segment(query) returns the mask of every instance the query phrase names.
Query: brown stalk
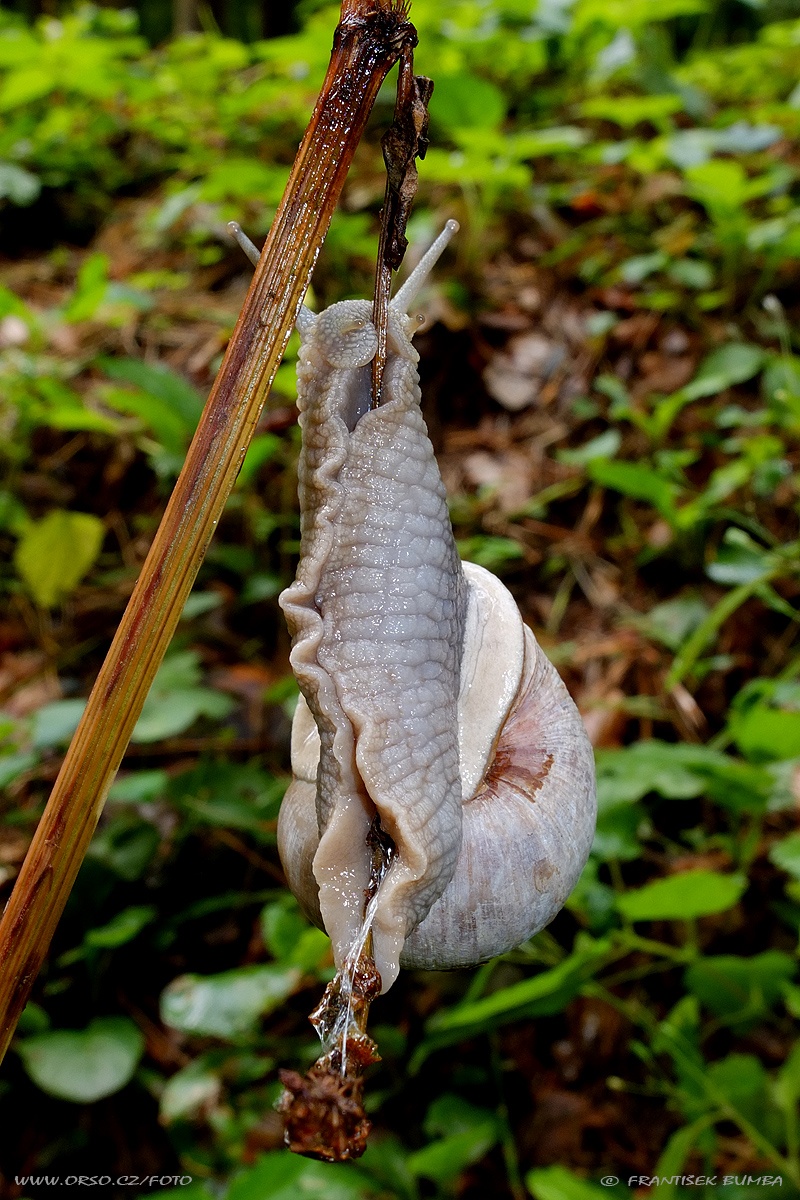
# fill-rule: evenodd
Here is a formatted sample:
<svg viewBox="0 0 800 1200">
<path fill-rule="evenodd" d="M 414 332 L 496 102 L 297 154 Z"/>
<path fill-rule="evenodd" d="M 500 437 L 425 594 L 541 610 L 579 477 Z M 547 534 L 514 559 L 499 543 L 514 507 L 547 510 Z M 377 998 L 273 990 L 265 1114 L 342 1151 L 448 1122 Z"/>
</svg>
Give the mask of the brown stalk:
<svg viewBox="0 0 800 1200">
<path fill-rule="evenodd" d="M 0 924 L 0 1060 L 4 1054 L 48 948 L 154 676 L 166 650 L 239 469 L 290 334 L 351 161 L 381 83 L 394 62 L 417 39 L 402 0 L 343 0 L 328 72 L 224 360 L 156 537 L 68 752 Z"/>
<path fill-rule="evenodd" d="M 415 76 L 413 68 L 413 43 L 408 43 L 401 55 L 393 123 L 381 139 L 387 177 L 376 266 L 376 272 L 372 319 L 378 338 L 378 347 L 372 362 L 372 408 L 380 406 L 382 381 L 387 355 L 388 310 L 391 292 L 392 273 L 401 265 L 408 245 L 405 230 L 417 187 L 416 158 L 424 158 L 427 148 L 428 104 L 433 91 L 433 81 L 423 76 Z"/>
</svg>

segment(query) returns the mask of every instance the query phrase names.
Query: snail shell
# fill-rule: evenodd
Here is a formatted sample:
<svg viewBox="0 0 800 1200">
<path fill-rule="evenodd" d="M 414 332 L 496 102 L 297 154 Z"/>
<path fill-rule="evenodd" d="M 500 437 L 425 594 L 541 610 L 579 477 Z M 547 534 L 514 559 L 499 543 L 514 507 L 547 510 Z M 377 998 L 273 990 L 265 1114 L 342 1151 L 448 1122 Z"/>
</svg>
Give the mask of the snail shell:
<svg viewBox="0 0 800 1200">
<path fill-rule="evenodd" d="M 389 308 L 388 353 L 379 407 L 371 410 L 371 361 L 378 346 L 369 301 L 345 301 L 318 315 L 301 312 L 298 393 L 303 442 L 299 471 L 301 554 L 297 577 L 280 599 L 294 641 L 290 659 L 302 692 L 292 728 L 292 781 L 281 808 L 277 840 L 288 883 L 309 917 L 329 932 L 338 968 L 360 932 L 372 858 L 367 839 L 376 814 L 397 850 L 379 890 L 372 931 L 375 962 L 386 991 L 402 966 L 440 968 L 473 964 L 516 946 L 553 919 L 577 881 L 590 850 L 596 818 L 593 755 L 577 710 L 504 586 L 490 573 L 458 558 L 447 509 L 446 495 L 421 413 L 416 353 L 406 309 L 457 226 L 451 221 Z"/>
</svg>

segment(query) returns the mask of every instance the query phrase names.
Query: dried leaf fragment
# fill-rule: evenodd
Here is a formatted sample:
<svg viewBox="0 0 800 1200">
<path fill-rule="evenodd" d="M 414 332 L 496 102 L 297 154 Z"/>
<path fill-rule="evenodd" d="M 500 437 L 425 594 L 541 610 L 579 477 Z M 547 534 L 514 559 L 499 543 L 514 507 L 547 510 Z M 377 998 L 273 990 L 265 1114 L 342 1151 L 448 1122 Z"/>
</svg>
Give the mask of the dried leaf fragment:
<svg viewBox="0 0 800 1200">
<path fill-rule="evenodd" d="M 344 1162 L 360 1157 L 365 1151 L 371 1124 L 363 1108 L 364 1071 L 370 1064 L 380 1061 L 376 1045 L 365 1031 L 369 1006 L 381 991 L 380 976 L 368 954 L 362 952 L 349 986 L 344 986 L 342 972 L 329 984 L 319 1005 L 310 1018 L 325 1044 L 332 1047 L 302 1076 L 293 1070 L 280 1070 L 280 1079 L 286 1089 L 277 1107 L 285 1122 L 285 1143 L 293 1152 L 330 1162 Z"/>
</svg>

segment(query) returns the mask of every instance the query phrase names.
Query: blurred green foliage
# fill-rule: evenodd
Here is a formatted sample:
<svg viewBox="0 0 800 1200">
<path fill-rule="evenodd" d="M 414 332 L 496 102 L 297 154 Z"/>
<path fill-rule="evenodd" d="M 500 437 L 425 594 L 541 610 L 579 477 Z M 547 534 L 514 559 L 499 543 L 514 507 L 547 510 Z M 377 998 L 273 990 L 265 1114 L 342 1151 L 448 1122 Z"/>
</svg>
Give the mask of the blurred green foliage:
<svg viewBox="0 0 800 1200">
<path fill-rule="evenodd" d="M 299 532 L 293 490 L 298 437 L 288 421 L 256 436 L 222 528 L 133 738 L 137 751 L 114 787 L 47 973 L 18 1030 L 18 1083 L 77 1106 L 138 1088 L 156 1107 L 174 1159 L 196 1182 L 175 1195 L 243 1200 L 323 1195 L 328 1199 L 496 1194 L 567 1200 L 628 1193 L 592 1183 L 603 1173 L 624 1174 L 617 1149 L 579 1147 L 580 1160 L 542 1166 L 529 1132 L 528 1022 L 562 1035 L 583 1003 L 623 1021 L 628 1045 L 619 1062 L 602 1059 L 605 1093 L 668 1110 L 663 1138 L 645 1174 L 672 1176 L 735 1161 L 783 1178 L 782 1196 L 800 1191 L 798 930 L 800 926 L 798 567 L 800 355 L 795 328 L 799 249 L 800 18 L 763 5 L 689 0 L 482 0 L 415 0 L 419 69 L 437 80 L 412 236 L 420 242 L 451 212 L 460 217 L 459 278 L 439 304 L 455 329 L 480 310 L 488 263 L 523 234 L 536 237 L 538 262 L 563 291 L 583 298 L 590 375 L 551 445 L 549 482 L 510 512 L 499 512 L 491 483 L 451 497 L 460 553 L 549 598 L 545 632 L 559 665 L 575 670 L 574 643 L 554 643 L 580 590 L 592 600 L 592 554 L 563 539 L 532 560 L 532 537 L 602 510 L 602 557 L 624 576 L 624 603 L 601 614 L 616 636 L 631 637 L 661 690 L 624 695 L 616 716 L 638 722 L 638 736 L 608 732 L 598 753 L 599 825 L 592 857 L 562 919 L 523 948 L 454 981 L 418 976 L 377 1035 L 384 1057 L 371 1098 L 378 1133 L 360 1164 L 338 1168 L 305 1162 L 275 1148 L 276 1066 L 311 1062 L 315 1043 L 302 1018 L 332 974 L 328 946 L 275 879 L 275 817 L 287 777 L 277 752 L 252 761 L 236 746 L 241 693 L 208 675 L 210 664 L 266 654 L 249 617 L 255 609 L 276 629 L 275 595 L 291 577 Z M 74 692 L 79 652 L 96 657 L 96 633 L 84 630 L 77 654 L 54 643 L 82 602 L 131 582 L 105 514 L 38 500 L 30 482 L 41 454 L 92 444 L 105 459 L 122 452 L 147 476 L 131 526 L 146 538 L 194 429 L 203 399 L 182 371 L 139 353 L 139 335 L 191 317 L 191 281 L 226 266 L 225 221 L 237 218 L 256 236 L 266 233 L 327 61 L 336 9 L 307 3 L 298 35 L 246 44 L 208 31 L 149 48 L 131 11 L 87 6 L 31 24 L 0 11 L 0 241 L 10 255 L 26 237 L 63 276 L 62 242 L 93 243 L 60 293 L 0 287 L 0 523 L 2 596 Z M 79 693 L 2 717 L 0 755 L 9 835 L 31 830 L 59 754 L 83 710 Z M 323 302 L 365 291 L 382 186 L 374 137 L 357 164 L 313 286 Z M 683 384 L 638 388 L 611 354 L 622 324 L 634 319 L 685 332 L 702 350 Z M 154 264 L 127 270 L 94 242 L 124 208 L 129 238 Z M 281 660 L 257 685 L 282 736 L 296 691 Z M 157 1014 L 118 1002 L 148 972 L 159 993 Z M 84 1150 L 76 1128 L 34 1162 Z M 221 350 L 233 324 L 223 304 L 210 318 Z M 276 390 L 292 402 L 293 344 Z M 736 629 L 769 628 L 768 655 Z M 389 88 L 379 102 L 373 135 L 392 111 Z M 725 1196 L 745 1200 L 759 1189 L 737 1184 Z M 691 1194 L 672 1183 L 659 1196 Z"/>
</svg>

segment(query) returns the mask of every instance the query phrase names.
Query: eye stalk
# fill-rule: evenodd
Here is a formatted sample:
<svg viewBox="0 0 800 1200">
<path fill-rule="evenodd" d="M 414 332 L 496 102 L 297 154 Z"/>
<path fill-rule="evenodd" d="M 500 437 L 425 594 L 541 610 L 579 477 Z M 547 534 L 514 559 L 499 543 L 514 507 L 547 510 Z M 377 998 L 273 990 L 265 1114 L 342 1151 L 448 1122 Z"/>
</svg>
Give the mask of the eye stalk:
<svg viewBox="0 0 800 1200">
<path fill-rule="evenodd" d="M 442 232 L 424 255 L 412 273 L 393 298 L 390 306 L 399 312 L 406 313 L 424 285 L 433 268 L 436 264 L 449 243 L 460 228 L 458 222 L 452 219 L 447 221 Z"/>
</svg>

